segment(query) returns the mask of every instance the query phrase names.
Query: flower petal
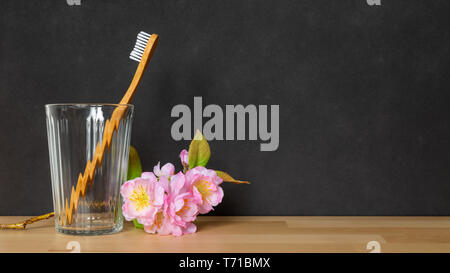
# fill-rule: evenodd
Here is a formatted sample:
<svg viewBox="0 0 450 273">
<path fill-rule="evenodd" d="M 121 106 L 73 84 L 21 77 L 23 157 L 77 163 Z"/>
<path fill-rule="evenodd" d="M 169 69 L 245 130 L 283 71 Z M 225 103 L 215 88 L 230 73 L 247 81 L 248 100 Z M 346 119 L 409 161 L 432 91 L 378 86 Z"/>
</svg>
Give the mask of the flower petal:
<svg viewBox="0 0 450 273">
<path fill-rule="evenodd" d="M 158 164 L 154 166 L 153 171 L 154 174 L 158 177 L 162 176 L 161 175 L 160 162 L 158 162 Z"/>
<path fill-rule="evenodd" d="M 156 183 L 159 185 L 168 193 L 170 193 L 170 187 L 169 183 L 170 185 L 168 178 L 161 176 L 158 182 Z"/>
<path fill-rule="evenodd" d="M 144 225 L 144 231 L 148 233 L 154 234 L 157 230 L 157 226 L 152 224 L 153 225 Z"/>
<path fill-rule="evenodd" d="M 158 211 L 155 207 L 151 206 L 146 212 L 146 214 L 141 216 L 137 217 L 137 221 L 141 224 L 146 225 L 150 225 L 154 223 L 155 218 L 156 214 Z"/>
<path fill-rule="evenodd" d="M 145 179 L 149 179 L 152 183 L 153 182 L 157 181 L 157 179 L 154 173 L 150 172 L 144 172 L 141 174 L 141 178 Z"/>
<path fill-rule="evenodd" d="M 192 223 L 188 223 L 186 227 L 183 230 L 183 234 L 190 234 L 195 233 L 197 229 L 196 225 Z"/>
<path fill-rule="evenodd" d="M 221 204 L 224 194 L 222 188 L 219 186 L 218 186 L 216 191 L 211 193 L 207 197 L 208 202 L 213 206 L 217 206 L 220 202 Z"/>
<path fill-rule="evenodd" d="M 138 214 L 133 205 L 132 202 L 126 200 L 122 207 L 122 213 L 126 220 L 129 221 L 130 221 L 138 217 L 139 214 Z"/>
<path fill-rule="evenodd" d="M 175 168 L 173 164 L 171 163 L 166 163 L 161 169 L 161 176 L 169 177 L 174 174 L 175 170 Z"/>
<path fill-rule="evenodd" d="M 203 202 L 201 193 L 200 193 L 196 187 L 193 187 L 192 190 L 192 201 L 197 204 L 202 204 Z"/>
<path fill-rule="evenodd" d="M 172 175 L 170 186 L 170 191 L 172 194 L 176 194 L 180 193 L 184 186 L 185 182 L 185 175 L 181 172 L 179 172 L 179 173 L 173 176 Z"/>
<path fill-rule="evenodd" d="M 202 204 L 198 205 L 199 212 L 200 214 L 204 214 L 208 213 L 213 209 L 211 204 L 207 202 L 203 202 Z"/>
<path fill-rule="evenodd" d="M 162 206 L 164 203 L 165 192 L 164 188 L 157 184 L 154 189 L 153 206 Z"/>
<path fill-rule="evenodd" d="M 128 199 L 130 195 L 133 191 L 134 185 L 134 180 L 132 180 L 125 182 L 121 187 L 121 191 L 120 189 L 121 194 L 124 199 Z"/>
<path fill-rule="evenodd" d="M 173 203 L 174 208 L 175 212 L 177 212 L 182 209 L 185 203 L 183 198 L 176 198 Z"/>
<path fill-rule="evenodd" d="M 188 151 L 185 149 L 183 149 L 180 153 L 180 159 L 183 166 L 189 166 L 188 161 Z"/>
</svg>

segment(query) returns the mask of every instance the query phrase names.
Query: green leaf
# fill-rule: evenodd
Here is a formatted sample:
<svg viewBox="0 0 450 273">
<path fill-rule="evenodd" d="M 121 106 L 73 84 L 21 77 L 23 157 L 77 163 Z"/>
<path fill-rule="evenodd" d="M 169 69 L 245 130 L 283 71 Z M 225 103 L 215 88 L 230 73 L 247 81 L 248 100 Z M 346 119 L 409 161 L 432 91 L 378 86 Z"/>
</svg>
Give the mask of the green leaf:
<svg viewBox="0 0 450 273">
<path fill-rule="evenodd" d="M 128 169 L 127 176 L 127 180 L 131 180 L 135 178 L 140 177 L 142 173 L 142 167 L 140 159 L 136 149 L 132 146 L 130 146 L 129 154 Z M 136 219 L 134 219 L 133 222 L 135 227 L 138 228 L 142 229 L 144 228 L 142 224 L 138 223 Z"/>
<path fill-rule="evenodd" d="M 221 171 L 216 170 L 217 175 L 224 180 L 222 181 L 225 182 L 229 182 L 237 184 L 249 184 L 251 183 L 247 181 L 237 180 L 232 177 L 228 173 Z"/>
<path fill-rule="evenodd" d="M 191 142 L 189 148 L 188 156 L 189 166 L 191 169 L 198 166 L 202 166 L 206 167 L 207 164 L 209 160 L 211 154 L 209 145 L 205 138 L 201 133 L 199 130 L 197 130 L 193 140 Z"/>
<path fill-rule="evenodd" d="M 132 146 L 130 146 L 129 155 L 128 169 L 127 176 L 127 180 L 131 180 L 135 178 L 140 177 L 142 173 L 142 167 L 140 159 L 136 149 Z"/>
</svg>

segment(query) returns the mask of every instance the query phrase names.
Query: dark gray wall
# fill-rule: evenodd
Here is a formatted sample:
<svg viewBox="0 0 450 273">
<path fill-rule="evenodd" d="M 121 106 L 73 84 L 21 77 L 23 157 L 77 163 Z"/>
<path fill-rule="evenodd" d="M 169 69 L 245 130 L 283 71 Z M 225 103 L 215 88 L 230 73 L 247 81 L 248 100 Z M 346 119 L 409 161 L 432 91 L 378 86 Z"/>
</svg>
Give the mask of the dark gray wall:
<svg viewBox="0 0 450 273">
<path fill-rule="evenodd" d="M 140 151 L 145 169 L 150 170 L 158 160 L 178 162 L 178 153 L 189 141 L 173 141 L 169 130 L 175 119 L 170 117 L 172 106 L 185 103 L 193 109 L 193 96 L 203 96 L 203 104 L 231 104 L 280 105 L 280 148 L 274 152 L 259 152 L 259 141 L 214 141 L 210 142 L 213 153 L 210 166 L 227 170 L 235 176 L 253 181 L 249 186 L 225 185 L 225 199 L 213 214 L 224 215 L 450 215 L 449 139 L 450 135 L 449 84 L 450 31 L 448 21 L 450 1 L 382 1 L 382 6 L 370 6 L 364 1 L 273 0 L 117 1 L 81 0 L 81 6 L 68 6 L 65 1 L 0 0 L 0 215 L 29 215 L 47 212 L 52 209 L 44 104 L 62 102 L 118 102 L 126 89 L 136 68 L 136 63 L 127 59 L 139 30 L 160 34 L 160 43 L 135 98 L 136 112 L 131 143 Z"/>
</svg>

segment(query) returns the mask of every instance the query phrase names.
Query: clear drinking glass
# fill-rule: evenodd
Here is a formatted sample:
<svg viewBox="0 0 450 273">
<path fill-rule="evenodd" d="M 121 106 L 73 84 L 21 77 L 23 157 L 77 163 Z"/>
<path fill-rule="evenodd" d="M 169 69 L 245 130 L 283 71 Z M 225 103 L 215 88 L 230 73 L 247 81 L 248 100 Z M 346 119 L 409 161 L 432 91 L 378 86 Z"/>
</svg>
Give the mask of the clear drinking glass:
<svg viewBox="0 0 450 273">
<path fill-rule="evenodd" d="M 121 207 L 120 187 L 126 179 L 127 171 L 131 129 L 134 105 L 116 104 L 46 104 L 47 127 L 53 200 L 55 215 L 55 226 L 57 231 L 68 234 L 91 235 L 114 233 L 122 230 L 123 222 Z M 113 132 L 109 148 L 105 146 L 101 164 L 97 164 L 92 182 L 86 185 L 84 195 L 80 190 L 84 187 L 79 181 L 80 174 L 85 174 L 85 170 L 88 160 L 93 161 L 97 145 L 101 148 L 104 141 L 103 136 L 107 121 L 111 119 L 114 112 L 121 110 L 119 115 L 115 114 L 115 118 L 120 121 L 117 128 Z M 73 206 L 70 214 L 71 200 L 75 200 Z M 79 189 L 79 198 L 74 197 Z"/>
</svg>

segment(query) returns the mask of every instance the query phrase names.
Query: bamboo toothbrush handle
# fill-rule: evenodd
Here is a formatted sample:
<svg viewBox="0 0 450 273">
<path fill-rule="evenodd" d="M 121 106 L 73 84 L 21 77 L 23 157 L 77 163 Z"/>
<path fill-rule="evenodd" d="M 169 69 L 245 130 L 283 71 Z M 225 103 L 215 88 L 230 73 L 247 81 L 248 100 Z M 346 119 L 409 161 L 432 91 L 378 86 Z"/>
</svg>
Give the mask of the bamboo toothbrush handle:
<svg viewBox="0 0 450 273">
<path fill-rule="evenodd" d="M 127 91 L 124 96 L 120 102 L 120 104 L 129 104 L 131 101 L 139 84 L 143 74 L 149 62 L 152 57 L 158 42 L 158 38 L 159 38 L 157 34 L 152 34 L 144 51 L 144 53 L 136 71 L 132 81 Z"/>
<path fill-rule="evenodd" d="M 70 201 L 66 197 L 65 204 L 64 215 L 58 220 L 62 223 L 72 224 L 72 214 L 77 211 L 78 203 L 79 198 L 85 195 L 88 183 L 92 186 L 96 168 L 101 165 L 106 147 L 109 149 L 114 131 L 118 129 L 120 122 L 124 115 L 127 107 L 122 105 L 119 105 L 113 112 L 110 120 L 106 120 L 101 145 L 98 141 L 92 161 L 88 161 L 85 168 L 84 174 L 79 174 L 76 188 L 72 187 Z M 130 103 L 141 80 L 143 73 L 152 57 L 158 41 L 158 34 L 152 34 L 145 48 L 143 55 L 130 85 L 124 96 L 120 102 L 120 104 L 128 104 Z"/>
</svg>

